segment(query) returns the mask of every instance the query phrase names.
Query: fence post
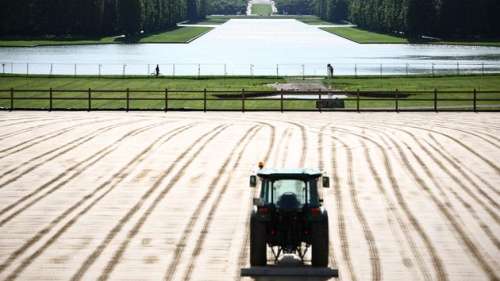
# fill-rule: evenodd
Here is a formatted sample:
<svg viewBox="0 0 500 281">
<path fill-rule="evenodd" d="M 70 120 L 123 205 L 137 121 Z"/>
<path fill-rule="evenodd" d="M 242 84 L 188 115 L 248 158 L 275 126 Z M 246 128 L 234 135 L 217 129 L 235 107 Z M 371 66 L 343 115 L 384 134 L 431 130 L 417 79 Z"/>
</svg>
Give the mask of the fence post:
<svg viewBox="0 0 500 281">
<path fill-rule="evenodd" d="M 123 64 L 122 71 L 122 77 L 124 78 L 126 74 L 126 64 Z"/>
<path fill-rule="evenodd" d="M 436 64 L 432 63 L 432 77 L 435 77 L 435 65 Z"/>
<path fill-rule="evenodd" d="M 91 101 L 91 88 L 89 88 L 88 91 L 88 111 L 91 111 L 92 110 Z"/>
<path fill-rule="evenodd" d="M 102 69 L 102 64 L 99 64 L 98 67 L 98 76 L 100 79 L 101 75 Z"/>
<path fill-rule="evenodd" d="M 224 64 L 224 77 L 228 76 L 227 75 L 227 64 Z"/>
<path fill-rule="evenodd" d="M 26 76 L 29 77 L 29 63 L 27 63 L 26 66 Z"/>
<path fill-rule="evenodd" d="M 2 66 L 2 74 L 5 75 L 5 63 L 3 63 Z"/>
<path fill-rule="evenodd" d="M 175 64 L 173 64 L 172 75 L 174 78 L 176 75 L 176 68 Z"/>
<path fill-rule="evenodd" d="M 283 100 L 284 98 L 283 93 L 283 89 L 281 89 L 280 98 L 280 110 L 282 114 L 284 110 L 284 104 Z"/>
<path fill-rule="evenodd" d="M 355 69 L 354 70 L 355 74 L 355 78 L 357 78 L 358 75 L 357 64 L 355 64 Z"/>
<path fill-rule="evenodd" d="M 302 80 L 305 80 L 305 66 L 306 65 L 302 64 Z"/>
<path fill-rule="evenodd" d="M 395 108 L 396 112 L 399 112 L 399 91 L 400 90 L 396 89 L 395 96 Z"/>
<path fill-rule="evenodd" d="M 53 90 L 51 87 L 49 90 L 49 112 L 51 112 L 53 108 Z"/>
<path fill-rule="evenodd" d="M 437 105 L 438 97 L 438 93 L 437 89 L 434 89 L 434 110 L 437 114 L 438 110 Z"/>
<path fill-rule="evenodd" d="M 384 65 L 380 64 L 380 78 L 382 78 L 383 74 L 383 66 Z"/>
<path fill-rule="evenodd" d="M 166 87 L 165 91 L 165 95 L 164 104 L 165 102 L 164 111 L 167 112 L 168 110 L 168 90 Z"/>
<path fill-rule="evenodd" d="M 11 88 L 10 91 L 10 111 L 14 110 L 14 88 Z"/>
<path fill-rule="evenodd" d="M 474 89 L 473 94 L 473 108 L 474 112 L 477 112 L 477 91 L 478 90 Z"/>
<path fill-rule="evenodd" d="M 321 89 L 319 89 L 318 98 L 318 109 L 321 114 L 322 111 L 322 96 Z"/>
<path fill-rule="evenodd" d="M 245 89 L 242 89 L 242 112 L 245 112 Z"/>
<path fill-rule="evenodd" d="M 207 110 L 207 91 L 205 87 L 204 92 L 204 112 L 208 111 Z"/>
<path fill-rule="evenodd" d="M 77 64 L 74 64 L 74 77 L 78 76 L 77 75 Z"/>
<path fill-rule="evenodd" d="M 460 75 L 460 65 L 458 61 L 457 64 L 457 75 Z"/>
<path fill-rule="evenodd" d="M 198 80 L 200 78 L 201 72 L 201 66 L 202 65 L 198 64 Z"/>
<path fill-rule="evenodd" d="M 128 112 L 130 108 L 130 91 L 128 87 L 126 90 L 126 111 Z"/>
<path fill-rule="evenodd" d="M 50 66 L 50 70 L 49 75 L 51 78 L 53 74 L 53 65 L 51 62 Z"/>
<path fill-rule="evenodd" d="M 279 78 L 279 64 L 276 64 L 276 78 Z"/>
<path fill-rule="evenodd" d="M 361 90 L 357 89 L 356 96 L 357 97 L 356 100 L 356 105 L 357 111 L 359 114 L 360 110 L 360 91 Z"/>
</svg>

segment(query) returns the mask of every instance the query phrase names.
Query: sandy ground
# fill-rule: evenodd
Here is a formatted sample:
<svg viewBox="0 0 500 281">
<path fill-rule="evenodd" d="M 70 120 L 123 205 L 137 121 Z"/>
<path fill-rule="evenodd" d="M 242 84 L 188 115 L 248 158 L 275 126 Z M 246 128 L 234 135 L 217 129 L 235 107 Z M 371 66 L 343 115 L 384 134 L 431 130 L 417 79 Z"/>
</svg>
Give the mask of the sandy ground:
<svg viewBox="0 0 500 281">
<path fill-rule="evenodd" d="M 239 280 L 239 268 L 248 265 L 248 224 L 253 190 L 248 187 L 248 176 L 260 160 L 266 161 L 268 167 L 319 167 L 332 176 L 332 188 L 323 191 L 330 219 L 331 265 L 339 268 L 341 280 L 497 280 L 500 276 L 500 114 L 431 114 L 275 113 L 86 113 L 2 112 L 0 118 L 0 280 Z"/>
</svg>

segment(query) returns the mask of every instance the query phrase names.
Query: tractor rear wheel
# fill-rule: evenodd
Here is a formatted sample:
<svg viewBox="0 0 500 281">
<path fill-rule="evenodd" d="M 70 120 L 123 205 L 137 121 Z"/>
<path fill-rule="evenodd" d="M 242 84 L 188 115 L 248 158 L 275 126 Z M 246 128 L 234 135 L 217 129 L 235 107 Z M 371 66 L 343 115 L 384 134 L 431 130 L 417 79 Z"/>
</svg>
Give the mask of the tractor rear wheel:
<svg viewBox="0 0 500 281">
<path fill-rule="evenodd" d="M 328 222 L 327 220 L 324 222 L 319 222 L 312 224 L 312 266 L 317 267 L 328 267 L 329 249 L 329 237 Z"/>
<path fill-rule="evenodd" d="M 250 229 L 250 262 L 251 266 L 266 266 L 267 262 L 267 258 L 266 235 L 266 231 L 265 224 L 256 220 L 257 219 L 251 218 Z"/>
</svg>

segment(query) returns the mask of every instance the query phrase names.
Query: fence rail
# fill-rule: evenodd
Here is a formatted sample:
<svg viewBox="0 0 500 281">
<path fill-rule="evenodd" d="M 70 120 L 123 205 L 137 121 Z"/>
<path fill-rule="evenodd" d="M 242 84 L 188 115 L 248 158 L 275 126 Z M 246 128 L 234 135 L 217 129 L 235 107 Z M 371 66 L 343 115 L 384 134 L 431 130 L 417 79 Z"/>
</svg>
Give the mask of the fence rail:
<svg viewBox="0 0 500 281">
<path fill-rule="evenodd" d="M 334 62 L 335 75 L 364 76 L 409 75 L 429 75 L 433 76 L 446 75 L 456 75 L 500 73 L 500 63 L 496 62 L 446 61 L 436 61 L 434 62 L 398 62 L 374 63 L 366 62 L 360 63 Z M 189 76 L 193 77 L 212 76 L 266 76 L 283 77 L 287 76 L 302 77 L 327 76 L 326 65 L 317 63 L 301 64 L 191 64 L 160 63 L 160 76 L 166 77 Z M 102 64 L 80 63 L 47 63 L 1 62 L 1 75 L 15 74 L 28 76 L 35 75 L 41 75 L 54 76 L 61 75 L 80 76 L 84 75 L 97 77 L 106 76 L 153 76 L 157 64 Z"/>
<path fill-rule="evenodd" d="M 152 90 L 110 89 L 15 89 L 0 89 L 0 110 L 80 110 L 84 111 L 103 110 L 123 110 L 190 111 L 281 111 L 353 111 L 357 112 L 366 111 L 438 111 L 500 111 L 500 90 L 488 91 L 479 91 L 475 89 L 470 91 L 440 91 L 436 89 L 432 91 L 367 91 L 251 91 L 243 89 L 237 91 L 233 90 L 174 90 L 170 89 Z"/>
</svg>

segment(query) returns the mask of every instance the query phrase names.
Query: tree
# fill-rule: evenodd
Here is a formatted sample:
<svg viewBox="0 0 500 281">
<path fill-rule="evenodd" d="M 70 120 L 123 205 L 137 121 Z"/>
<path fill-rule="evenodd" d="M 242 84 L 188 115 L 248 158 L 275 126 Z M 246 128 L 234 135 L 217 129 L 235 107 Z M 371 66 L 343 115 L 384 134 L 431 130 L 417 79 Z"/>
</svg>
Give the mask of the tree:
<svg viewBox="0 0 500 281">
<path fill-rule="evenodd" d="M 120 0 L 119 5 L 119 15 L 120 29 L 128 35 L 132 35 L 137 34 L 142 30 L 144 19 L 144 6 L 142 0 Z"/>
<path fill-rule="evenodd" d="M 197 1 L 195 0 L 187 0 L 187 16 L 190 21 L 196 21 L 198 20 L 198 16 Z"/>
</svg>

